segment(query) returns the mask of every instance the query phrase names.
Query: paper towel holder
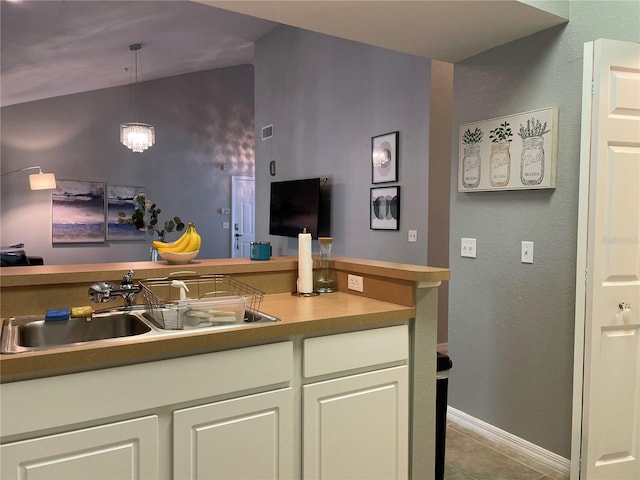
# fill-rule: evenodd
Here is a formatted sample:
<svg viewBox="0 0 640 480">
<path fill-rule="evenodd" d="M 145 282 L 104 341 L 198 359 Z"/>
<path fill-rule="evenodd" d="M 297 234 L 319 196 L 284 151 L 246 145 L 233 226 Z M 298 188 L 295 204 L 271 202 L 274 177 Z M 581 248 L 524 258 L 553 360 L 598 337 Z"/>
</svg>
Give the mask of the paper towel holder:
<svg viewBox="0 0 640 480">
<path fill-rule="evenodd" d="M 304 235 L 309 242 L 309 254 L 308 261 L 310 262 L 311 272 L 311 282 L 313 282 L 313 262 L 310 247 L 311 249 L 311 234 L 308 233 L 306 227 L 305 227 L 302 232 L 299 236 L 299 254 L 300 256 L 301 249 L 300 238 Z M 319 293 L 313 290 L 313 284 L 310 292 L 300 292 L 300 285 L 301 279 L 299 276 L 296 285 L 296 290 L 292 294 L 293 296 L 302 297 L 311 297 L 319 295 Z M 299 256 L 299 271 L 300 273 L 300 264 L 301 260 Z"/>
</svg>

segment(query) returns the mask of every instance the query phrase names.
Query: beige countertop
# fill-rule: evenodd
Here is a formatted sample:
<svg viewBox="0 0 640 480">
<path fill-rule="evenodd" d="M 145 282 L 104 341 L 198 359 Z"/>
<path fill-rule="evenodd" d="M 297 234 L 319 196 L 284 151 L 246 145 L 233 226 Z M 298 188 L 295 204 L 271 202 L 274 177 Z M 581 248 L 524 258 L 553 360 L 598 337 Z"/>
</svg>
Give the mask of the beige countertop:
<svg viewBox="0 0 640 480">
<path fill-rule="evenodd" d="M 91 345 L 81 345 L 59 348 L 50 351 L 0 355 L 0 378 L 3 383 L 14 381 L 164 359 L 239 347 L 284 339 L 297 334 L 311 335 L 323 332 L 372 327 L 412 319 L 415 315 L 414 308 L 339 292 L 312 297 L 298 297 L 287 293 L 266 295 L 259 310 L 279 318 L 280 322 L 259 324 L 221 329 L 206 329 L 146 338 L 128 337 L 111 344 L 95 342 Z"/>
<path fill-rule="evenodd" d="M 416 317 L 414 289 L 421 286 L 435 286 L 449 278 L 449 269 L 340 257 L 335 260 L 339 292 L 312 297 L 292 297 L 297 273 L 297 257 L 275 257 L 268 261 L 253 261 L 246 259 L 224 259 L 198 260 L 187 265 L 169 265 L 163 262 L 144 262 L 16 267 L 2 269 L 0 283 L 2 298 L 2 314 L 4 318 L 21 314 L 43 313 L 45 305 L 49 308 L 87 304 L 86 296 L 87 286 L 98 280 L 117 281 L 129 270 L 135 270 L 135 280 L 166 276 L 171 272 L 187 270 L 202 274 L 229 274 L 267 292 L 259 310 L 279 318 L 280 322 L 222 329 L 143 338 L 129 337 L 109 345 L 95 344 L 61 348 L 50 351 L 0 355 L 0 382 L 8 382 L 184 356 L 274 341 L 300 334 L 310 335 L 380 326 L 409 320 Z M 364 279 L 364 292 L 354 292 L 346 288 L 347 274 L 361 275 Z M 122 300 L 102 306 L 121 306 Z"/>
</svg>

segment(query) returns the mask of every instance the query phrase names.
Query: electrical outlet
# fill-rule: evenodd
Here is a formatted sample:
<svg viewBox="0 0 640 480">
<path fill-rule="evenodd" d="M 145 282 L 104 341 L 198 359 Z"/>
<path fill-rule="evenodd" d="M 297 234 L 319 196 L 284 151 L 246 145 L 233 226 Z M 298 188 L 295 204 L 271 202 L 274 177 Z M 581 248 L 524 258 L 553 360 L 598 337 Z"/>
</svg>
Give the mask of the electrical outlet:
<svg viewBox="0 0 640 480">
<path fill-rule="evenodd" d="M 224 230 L 225 229 L 229 229 L 229 222 L 223 222 L 222 226 Z"/>
<path fill-rule="evenodd" d="M 461 238 L 461 256 L 463 257 L 476 258 L 476 238 Z"/>
<path fill-rule="evenodd" d="M 408 242 L 415 243 L 417 242 L 417 230 L 409 230 L 408 233 Z"/>
<path fill-rule="evenodd" d="M 350 274 L 348 274 L 348 289 L 360 292 L 363 292 L 363 277 Z"/>
<path fill-rule="evenodd" d="M 534 241 L 521 241 L 521 263 L 533 264 L 534 252 Z"/>
</svg>

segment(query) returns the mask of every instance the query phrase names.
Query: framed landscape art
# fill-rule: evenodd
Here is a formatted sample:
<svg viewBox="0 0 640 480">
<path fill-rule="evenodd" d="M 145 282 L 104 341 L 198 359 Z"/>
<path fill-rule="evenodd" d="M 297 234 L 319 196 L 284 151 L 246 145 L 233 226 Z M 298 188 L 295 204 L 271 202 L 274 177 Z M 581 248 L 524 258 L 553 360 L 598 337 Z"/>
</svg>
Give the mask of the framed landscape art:
<svg viewBox="0 0 640 480">
<path fill-rule="evenodd" d="M 52 193 L 52 244 L 69 243 L 100 243 L 105 241 L 105 183 L 99 182 L 63 180 L 58 180 L 56 189 Z"/>
</svg>

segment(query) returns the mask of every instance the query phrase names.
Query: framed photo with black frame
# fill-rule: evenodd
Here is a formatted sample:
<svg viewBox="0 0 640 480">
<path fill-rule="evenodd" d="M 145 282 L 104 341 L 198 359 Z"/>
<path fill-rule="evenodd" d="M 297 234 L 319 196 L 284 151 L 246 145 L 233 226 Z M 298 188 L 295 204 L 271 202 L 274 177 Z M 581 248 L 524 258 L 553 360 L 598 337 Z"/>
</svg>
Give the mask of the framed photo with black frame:
<svg viewBox="0 0 640 480">
<path fill-rule="evenodd" d="M 398 180 L 399 139 L 399 132 L 397 131 L 377 136 L 372 138 L 371 156 L 372 182 L 373 184 L 394 182 Z"/>
<path fill-rule="evenodd" d="M 399 230 L 400 208 L 400 186 L 390 186 L 388 187 L 377 187 L 371 188 L 370 201 L 370 229 L 375 230 Z"/>
</svg>

